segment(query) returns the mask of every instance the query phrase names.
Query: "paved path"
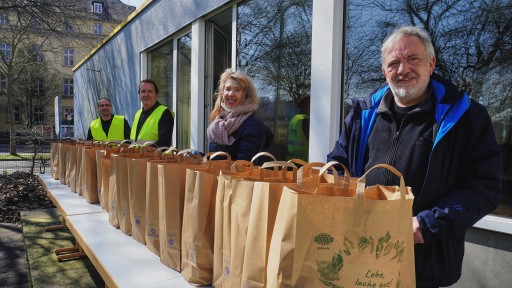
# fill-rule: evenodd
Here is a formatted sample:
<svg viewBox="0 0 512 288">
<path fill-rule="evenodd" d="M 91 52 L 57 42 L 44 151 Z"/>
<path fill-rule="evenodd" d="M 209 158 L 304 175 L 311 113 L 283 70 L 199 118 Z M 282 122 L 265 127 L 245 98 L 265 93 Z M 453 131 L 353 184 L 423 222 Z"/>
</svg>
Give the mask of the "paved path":
<svg viewBox="0 0 512 288">
<path fill-rule="evenodd" d="M 22 228 L 12 224 L 0 223 L 0 287 L 21 288 L 30 287 L 29 274 L 24 242 L 23 239 Z"/>
</svg>

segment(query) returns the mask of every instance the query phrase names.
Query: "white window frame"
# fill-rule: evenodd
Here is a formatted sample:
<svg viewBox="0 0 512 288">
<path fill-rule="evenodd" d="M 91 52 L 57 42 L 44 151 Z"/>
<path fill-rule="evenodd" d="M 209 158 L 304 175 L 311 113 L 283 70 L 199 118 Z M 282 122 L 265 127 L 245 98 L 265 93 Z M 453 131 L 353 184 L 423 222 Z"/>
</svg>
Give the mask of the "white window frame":
<svg viewBox="0 0 512 288">
<path fill-rule="evenodd" d="M 103 12 L 103 5 L 102 3 L 94 2 L 93 1 L 91 8 L 91 12 L 98 14 L 104 13 Z"/>
<path fill-rule="evenodd" d="M 68 97 L 73 97 L 74 95 L 74 86 L 73 79 L 71 78 L 64 78 L 63 81 L 63 96 Z M 69 93 L 66 93 L 67 92 Z"/>
<path fill-rule="evenodd" d="M 10 44 L 6 43 L 0 43 L 0 54 L 6 55 L 5 56 L 5 60 L 8 61 L 11 59 L 12 55 L 12 46 Z"/>
<path fill-rule="evenodd" d="M 63 55 L 63 66 L 74 66 L 74 49 L 72 48 L 64 48 Z"/>
<path fill-rule="evenodd" d="M 0 26 L 7 25 L 9 23 L 8 18 L 6 15 L 0 15 Z"/>
<path fill-rule="evenodd" d="M 94 23 L 93 26 L 93 34 L 98 35 L 102 35 L 103 33 L 103 25 L 100 23 Z"/>
<path fill-rule="evenodd" d="M 39 124 L 45 123 L 45 113 L 43 107 L 39 106 L 36 106 L 32 109 L 34 109 L 33 114 L 34 119 L 34 123 Z"/>
</svg>

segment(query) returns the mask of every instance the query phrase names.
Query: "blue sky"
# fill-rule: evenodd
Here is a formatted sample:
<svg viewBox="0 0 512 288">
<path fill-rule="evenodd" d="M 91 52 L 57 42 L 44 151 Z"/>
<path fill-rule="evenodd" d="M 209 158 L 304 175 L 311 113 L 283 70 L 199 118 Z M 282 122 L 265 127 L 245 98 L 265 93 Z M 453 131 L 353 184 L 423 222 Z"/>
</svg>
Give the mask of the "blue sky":
<svg viewBox="0 0 512 288">
<path fill-rule="evenodd" d="M 120 0 L 124 3 L 129 5 L 134 6 L 137 8 L 145 2 L 147 0 Z"/>
</svg>

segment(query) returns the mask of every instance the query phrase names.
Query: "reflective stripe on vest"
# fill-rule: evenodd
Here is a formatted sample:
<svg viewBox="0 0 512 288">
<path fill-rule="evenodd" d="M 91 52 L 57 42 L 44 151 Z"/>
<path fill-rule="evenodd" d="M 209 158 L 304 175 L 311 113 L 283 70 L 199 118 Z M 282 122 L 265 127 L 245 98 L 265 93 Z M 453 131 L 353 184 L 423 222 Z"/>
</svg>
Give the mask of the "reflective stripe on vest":
<svg viewBox="0 0 512 288">
<path fill-rule="evenodd" d="M 288 151 L 294 153 L 308 153 L 308 140 L 305 134 L 302 129 L 304 120 L 306 120 L 308 116 L 305 114 L 296 114 L 291 120 L 289 124 L 288 139 Z"/>
<path fill-rule="evenodd" d="M 108 132 L 108 137 L 105 133 L 102 127 L 101 117 L 92 121 L 90 127 L 92 136 L 94 140 L 104 141 L 113 140 L 124 140 L 124 116 L 114 115 Z"/>
<path fill-rule="evenodd" d="M 137 128 L 141 113 L 142 113 L 142 109 L 139 109 L 135 115 L 134 120 L 131 131 L 130 138 L 132 142 L 139 140 L 157 141 L 159 139 L 158 130 L 158 123 L 161 118 L 164 111 L 169 108 L 163 105 L 160 105 L 154 110 L 146 120 L 143 125 L 136 139 L 136 134 Z"/>
</svg>

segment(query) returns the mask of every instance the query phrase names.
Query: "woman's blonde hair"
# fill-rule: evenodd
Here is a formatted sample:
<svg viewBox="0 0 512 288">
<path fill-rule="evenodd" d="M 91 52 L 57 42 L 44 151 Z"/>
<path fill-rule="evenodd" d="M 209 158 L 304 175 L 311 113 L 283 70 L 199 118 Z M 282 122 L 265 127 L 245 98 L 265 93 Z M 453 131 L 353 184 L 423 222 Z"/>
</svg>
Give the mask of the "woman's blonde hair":
<svg viewBox="0 0 512 288">
<path fill-rule="evenodd" d="M 216 98 L 217 97 L 214 108 L 210 114 L 210 121 L 215 120 L 217 116 L 221 113 L 222 109 L 221 103 L 223 98 L 224 88 L 226 82 L 230 79 L 234 80 L 241 86 L 243 91 L 245 95 L 245 99 L 243 103 L 247 102 L 251 104 L 259 104 L 259 98 L 256 89 L 249 76 L 239 71 L 233 71 L 230 67 L 221 74 L 220 79 L 218 83 L 218 88 L 215 94 Z"/>
</svg>

